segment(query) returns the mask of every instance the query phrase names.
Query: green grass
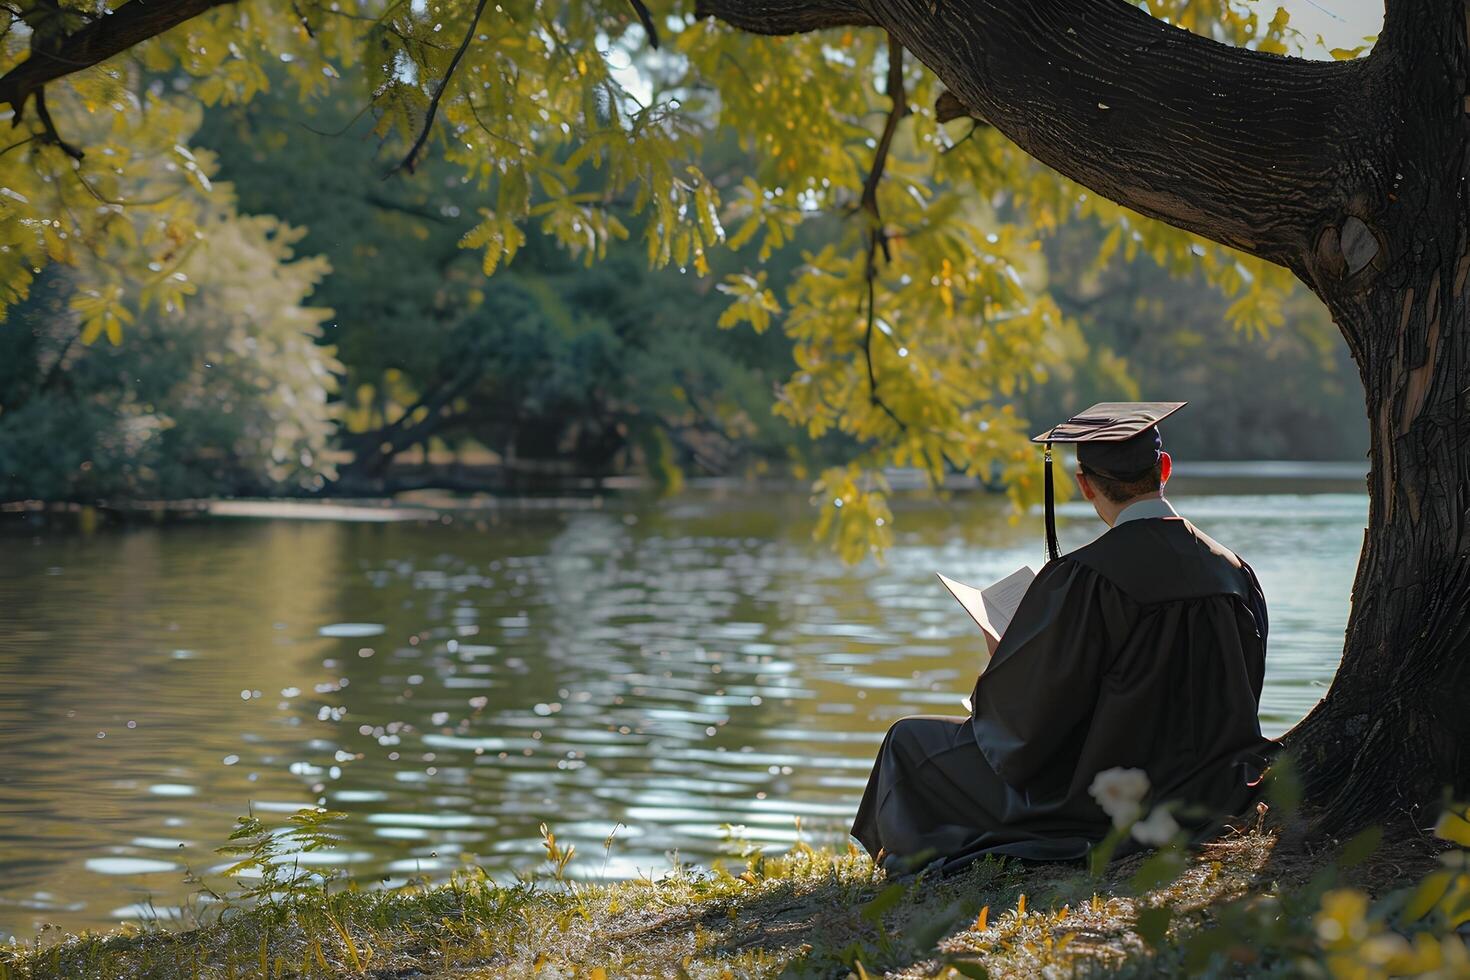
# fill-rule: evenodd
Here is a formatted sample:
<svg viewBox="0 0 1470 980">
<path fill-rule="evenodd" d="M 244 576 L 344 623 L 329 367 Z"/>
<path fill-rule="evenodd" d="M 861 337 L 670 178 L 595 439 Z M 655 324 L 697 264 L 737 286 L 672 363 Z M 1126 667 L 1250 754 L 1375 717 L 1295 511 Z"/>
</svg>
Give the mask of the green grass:
<svg viewBox="0 0 1470 980">
<path fill-rule="evenodd" d="M 1250 834 L 1200 852 L 1169 885 L 1136 895 L 1129 884 L 1146 861 L 1121 862 L 1098 880 L 1075 868 L 985 861 L 952 878 L 890 882 L 862 853 L 798 848 L 777 858 L 753 853 L 734 870 L 678 868 L 659 879 L 585 885 L 569 881 L 553 852 L 551 874 L 539 880 L 499 886 L 477 871 L 462 872 L 446 885 L 373 892 L 352 887 L 298 887 L 287 895 L 261 896 L 250 907 L 203 908 L 204 924 L 184 931 L 137 927 L 0 951 L 0 978 L 241 978 L 319 976 L 571 977 L 604 974 L 610 977 L 830 975 L 977 975 L 980 966 L 993 977 L 1069 974 L 1084 966 L 1119 968 L 1149 960 L 1153 949 L 1137 928 L 1140 912 L 1167 902 L 1173 935 L 1199 927 L 1215 906 L 1250 892 L 1270 851 L 1270 835 Z"/>
<path fill-rule="evenodd" d="M 1299 820 L 1283 831 L 1259 827 L 1189 851 L 1174 847 L 1112 863 L 1096 876 L 1075 865 L 1023 865 L 991 858 L 949 878 L 891 879 L 858 850 L 817 850 L 802 844 L 777 857 L 735 840 L 739 856 L 706 870 L 677 866 L 660 878 L 587 885 L 568 876 L 573 851 L 543 827 L 547 872 L 506 885 L 470 868 L 437 886 L 422 882 L 394 890 L 361 890 L 350 880 L 327 881 L 301 869 L 291 854 L 333 845 L 335 813 L 305 809 L 277 828 L 244 817 L 222 852 L 235 856 L 236 889 L 223 896 L 203 887 L 191 928 L 135 927 L 0 947 L 0 980 L 59 978 L 231 980 L 295 977 L 457 978 L 762 977 L 1016 977 L 1100 975 L 1387 977 L 1391 975 L 1470 976 L 1470 954 L 1457 930 L 1470 921 L 1470 811 L 1449 811 L 1435 830 L 1460 850 L 1413 830 L 1372 828 L 1345 842 L 1313 842 Z"/>
</svg>

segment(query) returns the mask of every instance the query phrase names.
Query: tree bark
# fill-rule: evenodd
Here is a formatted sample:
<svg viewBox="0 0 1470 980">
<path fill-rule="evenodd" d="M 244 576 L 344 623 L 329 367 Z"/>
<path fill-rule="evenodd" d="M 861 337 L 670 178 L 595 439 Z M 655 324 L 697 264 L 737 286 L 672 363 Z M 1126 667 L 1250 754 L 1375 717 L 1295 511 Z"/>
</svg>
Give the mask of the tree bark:
<svg viewBox="0 0 1470 980">
<path fill-rule="evenodd" d="M 14 111 L 13 121 L 20 121 L 27 100 L 49 82 L 82 69 L 94 66 L 201 13 L 235 0 L 131 0 L 115 10 L 66 35 L 41 39 L 45 43 L 35 44 L 27 58 L 0 78 L 0 106 L 9 105 Z"/>
<path fill-rule="evenodd" d="M 1309 794 L 1325 805 L 1327 822 L 1346 830 L 1388 810 L 1433 807 L 1447 790 L 1463 799 L 1470 788 L 1470 420 L 1466 420 L 1470 389 L 1470 203 L 1464 194 L 1470 175 L 1470 89 L 1465 10 L 1461 3 L 1405 4 L 1392 5 L 1375 57 L 1385 62 L 1381 142 L 1384 152 L 1373 178 L 1359 180 L 1340 226 L 1324 228 L 1301 276 L 1329 306 L 1360 367 L 1371 434 L 1370 512 L 1341 666 L 1328 696 L 1288 738 L 1302 765 Z"/>
<path fill-rule="evenodd" d="M 1446 790 L 1462 797 L 1470 790 L 1470 411 L 1470 197 L 1470 81 L 1465 0 L 1390 0 L 1381 37 L 1370 57 L 1338 64 L 1267 55 L 1215 43 L 1160 22 L 1121 0 L 862 0 L 826 8 L 842 24 L 869 21 L 887 30 L 936 74 L 965 107 L 1059 172 L 1127 207 L 1290 268 L 1328 305 L 1359 366 L 1371 430 L 1370 513 L 1341 666 L 1328 695 L 1286 739 L 1301 767 L 1309 800 L 1323 805 L 1325 830 L 1345 830 L 1389 813 L 1437 804 Z M 748 0 L 700 0 L 698 10 L 745 29 L 779 34 L 787 21 Z"/>
</svg>

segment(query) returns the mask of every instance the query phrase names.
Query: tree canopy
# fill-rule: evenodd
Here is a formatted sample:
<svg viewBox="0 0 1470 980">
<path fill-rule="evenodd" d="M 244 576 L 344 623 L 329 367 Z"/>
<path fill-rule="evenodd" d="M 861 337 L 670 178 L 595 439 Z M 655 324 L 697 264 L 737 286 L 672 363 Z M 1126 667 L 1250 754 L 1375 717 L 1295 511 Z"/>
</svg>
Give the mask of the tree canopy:
<svg viewBox="0 0 1470 980">
<path fill-rule="evenodd" d="M 269 212 L 309 229 L 298 249 L 325 254 L 335 267 L 312 297 L 334 312 L 324 328 L 344 367 L 344 448 L 351 453 L 337 488 L 346 492 L 373 492 L 403 485 L 394 459 L 431 441 L 437 452 L 464 446 L 467 458 L 484 460 L 487 449 L 508 466 L 595 474 L 625 468 L 633 452 L 699 469 L 740 471 L 756 461 L 781 459 L 802 437 L 772 416 L 770 389 L 790 363 L 790 345 L 780 331 L 716 330 L 714 324 L 727 303 L 711 277 L 680 275 L 674 268 L 651 269 L 637 243 L 613 241 L 606 258 L 589 268 L 533 226 L 519 260 L 487 280 L 479 254 L 458 244 L 475 225 L 486 193 L 462 179 L 458 167 L 433 158 L 424 161 L 416 178 L 383 184 L 370 130 L 355 101 L 341 96 L 300 107 L 290 93 L 275 90 L 242 105 L 210 110 L 196 141 L 212 150 L 246 211 Z M 774 282 L 784 281 L 798 257 L 789 248 L 765 265 Z M 739 251 L 713 255 L 715 263 L 738 269 Z M 674 468 L 653 466 L 665 479 L 677 479 Z M 636 230 L 640 218 L 613 207 Z M 733 157 L 732 147 L 710 149 Z"/>
<path fill-rule="evenodd" d="M 897 40 L 880 30 L 849 26 L 773 39 L 735 31 L 681 1 L 652 10 L 640 2 L 411 2 L 179 3 L 149 14 L 136 0 L 106 5 L 27 0 L 0 9 L 0 105 L 10 105 L 13 138 L 0 146 L 0 304 L 19 303 L 48 262 L 92 266 L 68 302 L 85 323 L 83 340 L 122 343 L 140 310 L 177 308 L 196 285 L 185 266 L 208 233 L 201 202 L 211 193 L 214 166 L 188 143 L 198 108 L 243 104 L 272 89 L 300 102 L 350 104 L 370 122 L 385 194 L 412 182 L 464 186 L 478 208 L 455 244 L 476 254 L 484 275 L 508 270 L 538 231 L 578 262 L 594 265 L 619 241 L 636 236 L 648 264 L 714 280 L 725 301 L 717 323 L 763 331 L 777 323 L 791 339 L 794 367 L 778 391 L 778 413 L 815 438 L 840 432 L 850 461 L 825 471 L 816 488 L 828 523 L 851 556 L 883 542 L 889 520 L 880 470 L 893 465 L 1006 479 L 1020 501 L 1038 491 L 1016 397 L 1040 384 L 1078 342 L 1077 326 L 1050 294 L 1040 239 L 1071 220 L 1093 219 L 1107 230 L 1090 263 L 1144 253 L 1171 271 L 1199 276 L 1231 297 L 1226 315 L 1237 328 L 1258 334 L 1282 323 L 1285 271 L 1140 216 L 1058 176 L 967 111 Z M 1299 44 L 1283 12 L 1265 18 L 1252 3 L 1148 0 L 1146 11 L 1186 29 L 1268 53 Z M 764 265 L 799 237 L 797 268 L 779 284 Z M 742 166 L 710 169 L 712 146 L 732 139 L 744 152 Z M 325 181 L 354 167 L 328 157 L 319 163 Z"/>
<path fill-rule="evenodd" d="M 268 216 L 239 216 L 223 189 L 191 202 L 200 235 L 169 273 L 178 290 L 168 300 L 144 300 L 150 282 L 112 281 L 97 257 L 82 253 L 74 265 L 52 264 L 32 285 L 29 298 L 14 306 L 0 342 L 0 494 L 48 499 L 146 498 L 208 496 L 224 485 L 247 492 L 319 490 L 335 472 L 328 452 L 336 413 L 329 403 L 341 365 L 318 340 L 328 311 L 307 305 L 307 297 L 330 269 L 322 258 L 295 258 L 292 248 L 303 232 Z M 96 335 L 127 329 L 126 343 L 96 342 Z M 147 223 L 146 211 L 125 211 L 120 221 Z M 113 285 L 122 291 L 113 299 L 102 299 Z"/>
<path fill-rule="evenodd" d="M 554 240 L 572 260 L 595 264 L 633 240 L 651 266 L 712 279 L 726 301 L 718 325 L 785 332 L 794 365 L 776 393 L 777 412 L 816 440 L 836 435 L 849 451 L 814 484 L 821 526 L 851 558 L 881 547 L 891 529 L 883 472 L 912 465 L 934 482 L 949 473 L 1007 481 L 1018 502 L 1036 493 L 1021 405 L 1078 344 L 1078 324 L 1048 290 L 1043 240 L 1066 223 L 1091 220 L 1108 230 L 1094 258 L 1141 253 L 1225 292 L 1233 325 L 1256 334 L 1280 325 L 1291 274 L 1326 304 L 1359 371 L 1369 419 L 1370 511 L 1343 663 L 1329 695 L 1288 739 L 1301 747 L 1306 790 L 1346 823 L 1388 807 L 1387 784 L 1412 806 L 1469 783 L 1461 747 L 1470 739 L 1460 694 L 1470 668 L 1470 577 L 1467 556 L 1470 442 L 1464 435 L 1470 314 L 1465 107 L 1470 51 L 1463 3 L 1387 0 L 1381 38 L 1321 60 L 1283 56 L 1301 43 L 1285 18 L 1234 0 L 963 0 L 676 0 L 655 10 L 641 0 L 296 1 L 285 8 L 259 2 L 14 0 L 0 8 L 0 106 L 9 106 L 14 139 L 0 146 L 0 259 L 9 305 L 22 301 L 45 266 L 95 255 L 95 274 L 69 300 L 86 340 L 119 344 L 144 308 L 176 309 L 195 286 L 183 264 L 208 233 L 198 195 L 211 193 L 211 165 L 182 138 L 195 106 L 235 105 L 283 84 L 305 103 L 350 84 L 379 144 L 385 180 L 420 180 L 435 159 L 483 196 L 459 244 L 478 255 L 484 276 L 513 268 L 534 232 Z M 708 166 L 712 138 L 744 149 L 748 165 L 733 173 Z M 767 262 L 794 244 L 801 260 L 786 283 L 773 281 Z M 737 261 L 727 269 L 714 256 L 733 247 Z"/>
</svg>

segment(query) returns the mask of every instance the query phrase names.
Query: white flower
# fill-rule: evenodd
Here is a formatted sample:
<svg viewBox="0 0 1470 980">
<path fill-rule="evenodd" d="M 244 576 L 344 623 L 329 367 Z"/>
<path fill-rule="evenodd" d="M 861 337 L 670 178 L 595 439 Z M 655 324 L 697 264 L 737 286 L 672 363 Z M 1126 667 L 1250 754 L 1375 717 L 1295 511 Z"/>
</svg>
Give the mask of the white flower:
<svg viewBox="0 0 1470 980">
<path fill-rule="evenodd" d="M 1145 772 L 1141 769 L 1116 767 L 1098 773 L 1089 787 L 1089 793 L 1112 820 L 1114 826 L 1121 829 L 1135 821 L 1142 813 L 1141 802 L 1149 790 L 1149 781 Z"/>
<path fill-rule="evenodd" d="M 1147 818 L 1134 824 L 1131 830 L 1133 837 L 1143 844 L 1153 847 L 1162 847 L 1170 843 L 1179 832 L 1180 826 L 1166 807 L 1160 806 L 1154 808 Z"/>
</svg>

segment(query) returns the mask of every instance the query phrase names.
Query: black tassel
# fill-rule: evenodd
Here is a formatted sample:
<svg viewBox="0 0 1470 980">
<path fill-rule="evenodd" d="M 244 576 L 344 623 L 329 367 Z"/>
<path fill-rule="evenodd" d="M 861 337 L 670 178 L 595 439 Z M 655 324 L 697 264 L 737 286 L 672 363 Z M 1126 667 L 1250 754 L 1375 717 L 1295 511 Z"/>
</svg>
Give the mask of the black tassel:
<svg viewBox="0 0 1470 980">
<path fill-rule="evenodd" d="M 1055 524 L 1055 512 L 1053 470 L 1053 455 L 1051 443 L 1047 443 L 1045 447 L 1044 500 L 1047 562 L 1058 559 L 1060 553 Z"/>
</svg>

